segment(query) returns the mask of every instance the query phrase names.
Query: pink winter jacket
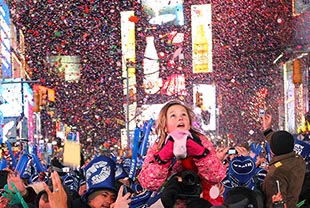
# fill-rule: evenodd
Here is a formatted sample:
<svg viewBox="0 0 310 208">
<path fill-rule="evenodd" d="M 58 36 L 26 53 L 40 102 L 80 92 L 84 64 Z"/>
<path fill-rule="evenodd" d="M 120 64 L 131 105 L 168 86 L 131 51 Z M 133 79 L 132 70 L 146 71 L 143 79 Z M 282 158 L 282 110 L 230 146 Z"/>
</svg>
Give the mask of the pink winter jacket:
<svg viewBox="0 0 310 208">
<path fill-rule="evenodd" d="M 184 169 L 180 160 L 175 163 L 171 171 L 169 172 L 168 168 L 158 164 L 154 159 L 154 154 L 158 153 L 158 145 L 156 142 L 149 148 L 141 170 L 138 176 L 138 179 L 143 188 L 149 190 L 154 191 L 158 190 L 167 179 L 171 175 L 175 173 L 181 173 Z M 226 169 L 220 160 L 217 156 L 214 148 L 212 143 L 208 139 L 204 137 L 200 137 L 201 140 L 204 147 L 210 151 L 208 155 L 201 159 L 195 159 L 195 164 L 197 167 L 199 176 L 208 182 L 208 183 L 212 184 L 216 184 L 223 180 L 226 174 Z"/>
</svg>

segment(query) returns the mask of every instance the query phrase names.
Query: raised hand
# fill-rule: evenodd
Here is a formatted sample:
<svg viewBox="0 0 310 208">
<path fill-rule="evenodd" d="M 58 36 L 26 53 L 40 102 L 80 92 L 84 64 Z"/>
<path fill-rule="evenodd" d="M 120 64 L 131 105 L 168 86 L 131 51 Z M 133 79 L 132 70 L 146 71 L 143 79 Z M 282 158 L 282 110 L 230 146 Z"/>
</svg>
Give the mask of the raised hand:
<svg viewBox="0 0 310 208">
<path fill-rule="evenodd" d="M 49 201 L 50 207 L 53 208 L 68 208 L 67 201 L 67 195 L 65 191 L 60 178 L 57 172 L 55 171 L 51 173 L 51 177 L 53 186 L 53 191 L 50 190 L 48 186 L 44 183 L 44 188 L 47 193 Z"/>
<path fill-rule="evenodd" d="M 14 184 L 16 188 L 21 194 L 23 197 L 26 193 L 26 187 L 23 181 L 20 176 L 19 172 L 16 170 L 14 171 L 10 169 L 6 169 L 4 170 L 8 171 L 8 175 L 7 179 L 8 189 L 14 192 L 14 190 L 12 186 L 11 187 L 11 183 L 15 183 Z"/>
<path fill-rule="evenodd" d="M 209 150 L 204 148 L 204 147 L 201 142 L 201 141 L 194 140 L 188 137 L 186 145 L 187 149 L 188 156 L 191 156 L 199 159 L 205 156 L 209 153 Z"/>
<path fill-rule="evenodd" d="M 155 156 L 156 161 L 160 164 L 169 164 L 169 162 L 171 162 L 174 157 L 173 149 L 174 147 L 174 140 L 173 142 L 172 138 L 169 138 L 165 145 L 162 148 Z"/>
<path fill-rule="evenodd" d="M 123 195 L 123 191 L 124 187 L 122 185 L 119 190 L 117 198 L 115 202 L 111 206 L 111 208 L 125 208 L 129 207 L 129 205 L 131 201 L 131 194 L 132 193 L 128 192 L 127 193 Z"/>
</svg>

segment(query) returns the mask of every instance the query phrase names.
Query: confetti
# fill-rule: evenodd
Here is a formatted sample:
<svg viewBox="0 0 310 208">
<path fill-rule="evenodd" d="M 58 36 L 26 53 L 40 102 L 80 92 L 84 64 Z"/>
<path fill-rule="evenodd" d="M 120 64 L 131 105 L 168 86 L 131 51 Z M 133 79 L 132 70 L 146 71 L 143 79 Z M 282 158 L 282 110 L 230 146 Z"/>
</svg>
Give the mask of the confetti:
<svg viewBox="0 0 310 208">
<path fill-rule="evenodd" d="M 251 139 L 260 139 L 261 135 L 258 117 L 256 112 L 261 102 L 266 102 L 271 112 L 276 113 L 279 90 L 272 90 L 281 81 L 281 71 L 271 63 L 278 56 L 289 41 L 290 21 L 291 16 L 290 5 L 281 2 L 273 3 L 266 1 L 226 1 L 216 0 L 212 1 L 213 72 L 208 74 L 193 74 L 191 67 L 191 46 L 190 5 L 202 3 L 198 1 L 184 1 L 185 21 L 185 26 L 163 25 L 159 26 L 149 25 L 143 8 L 139 1 L 116 1 L 98 0 L 67 2 L 58 0 L 52 1 L 48 0 L 45 5 L 25 0 L 23 7 L 16 8 L 18 25 L 23 31 L 25 36 L 26 52 L 26 59 L 29 65 L 33 70 L 33 79 L 44 79 L 44 85 L 55 89 L 57 93 L 56 116 L 60 121 L 76 127 L 80 133 L 82 142 L 87 140 L 92 141 L 94 145 L 107 147 L 114 137 L 120 140 L 120 129 L 125 128 L 115 122 L 114 118 L 125 121 L 123 81 L 121 62 L 122 58 L 120 34 L 120 11 L 135 10 L 135 16 L 130 16 L 129 21 L 136 23 L 136 47 L 137 101 L 139 105 L 163 102 L 174 97 L 157 94 L 153 95 L 145 95 L 142 85 L 142 67 L 143 53 L 145 49 L 145 37 L 151 34 L 155 36 L 155 42 L 160 58 L 160 78 L 167 79 L 172 73 L 183 73 L 186 77 L 186 85 L 188 92 L 192 90 L 191 86 L 195 83 L 214 83 L 217 87 L 217 105 L 220 109 L 219 114 L 218 129 L 219 136 L 223 139 L 227 138 L 237 143 Z M 52 65 L 46 73 L 43 69 L 47 57 L 57 55 L 77 55 L 81 57 L 81 79 L 75 83 L 64 82 L 63 77 L 51 72 Z M 53 122 L 46 114 L 42 128 L 46 137 L 54 137 Z M 177 32 L 184 34 L 183 43 L 173 44 L 168 39 Z M 183 99 L 188 103 L 192 103 L 193 97 L 189 92 Z M 269 92 L 265 98 L 258 98 L 257 93 L 263 91 Z M 182 58 L 173 57 L 174 53 Z"/>
</svg>

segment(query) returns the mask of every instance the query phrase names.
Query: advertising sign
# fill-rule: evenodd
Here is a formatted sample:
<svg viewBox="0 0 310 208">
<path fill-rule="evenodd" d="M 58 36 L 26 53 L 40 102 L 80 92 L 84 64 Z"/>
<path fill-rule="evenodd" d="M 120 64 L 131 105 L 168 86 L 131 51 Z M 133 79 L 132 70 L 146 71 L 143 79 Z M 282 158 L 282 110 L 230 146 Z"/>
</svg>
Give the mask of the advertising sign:
<svg viewBox="0 0 310 208">
<path fill-rule="evenodd" d="M 310 8 L 310 1 L 306 0 L 294 0 L 292 1 L 293 3 L 293 15 L 299 15 L 303 13 L 308 9 Z"/>
<path fill-rule="evenodd" d="M 0 109 L 1 109 L 4 115 L 4 117 L 17 117 L 21 115 L 22 113 L 27 118 L 29 117 L 28 110 L 28 106 L 27 102 L 33 105 L 33 101 L 32 90 L 28 84 L 26 83 L 22 83 L 23 79 L 17 78 L 15 79 L 6 79 L 2 80 L 0 87 L 0 92 L 2 104 L 0 105 Z"/>
<path fill-rule="evenodd" d="M 55 69 L 55 73 L 59 74 L 59 76 L 64 78 L 66 82 L 67 81 L 78 81 L 80 78 L 80 57 L 78 56 L 51 56 L 49 59 L 50 62 L 53 68 L 54 71 Z"/>
<path fill-rule="evenodd" d="M 0 38 L 1 46 L 0 44 L 1 50 L 1 62 L 2 78 L 12 78 L 12 70 L 11 51 L 11 35 L 10 28 L 11 28 L 9 7 L 8 6 L 5 2 L 4 0 L 0 0 Z"/>
<path fill-rule="evenodd" d="M 198 128 L 201 128 L 206 131 L 212 131 L 216 130 L 216 90 L 215 85 L 201 84 L 194 84 L 193 89 L 194 101 L 192 102 L 196 105 L 195 112 L 197 114 L 197 118 L 196 122 Z"/>
<path fill-rule="evenodd" d="M 125 11 L 121 13 L 121 33 L 122 55 L 123 56 L 122 63 L 122 70 L 123 84 L 124 102 L 123 107 L 126 114 L 126 120 L 128 121 L 127 125 L 129 130 L 134 130 L 136 126 L 135 120 L 137 104 L 136 99 L 137 89 L 135 61 L 136 63 L 136 53 L 135 48 L 136 44 L 135 35 L 135 22 L 130 20 L 134 17 L 134 11 Z"/>
<path fill-rule="evenodd" d="M 192 30 L 192 47 L 193 69 L 193 73 L 201 73 L 212 72 L 212 46 L 211 13 L 211 4 L 207 4 L 203 5 L 192 5 L 191 8 Z"/>
<path fill-rule="evenodd" d="M 292 63 L 288 63 L 284 65 L 284 90 L 285 98 L 284 102 L 285 106 L 285 114 L 284 112 L 285 118 L 285 129 L 290 132 L 295 132 L 296 127 L 295 124 L 295 94 L 294 92 L 295 86 L 292 81 L 293 79 L 293 74 Z"/>
<path fill-rule="evenodd" d="M 176 25 L 180 25 L 180 26 L 184 25 L 184 17 L 183 0 L 172 0 L 168 1 L 156 0 L 142 0 L 142 4 L 145 12 L 148 15 L 149 19 L 148 18 L 149 24 L 158 25 L 169 24 Z"/>
<path fill-rule="evenodd" d="M 3 120 L 4 120 L 2 111 L 0 109 L 0 144 L 4 143 L 3 142 Z"/>
</svg>

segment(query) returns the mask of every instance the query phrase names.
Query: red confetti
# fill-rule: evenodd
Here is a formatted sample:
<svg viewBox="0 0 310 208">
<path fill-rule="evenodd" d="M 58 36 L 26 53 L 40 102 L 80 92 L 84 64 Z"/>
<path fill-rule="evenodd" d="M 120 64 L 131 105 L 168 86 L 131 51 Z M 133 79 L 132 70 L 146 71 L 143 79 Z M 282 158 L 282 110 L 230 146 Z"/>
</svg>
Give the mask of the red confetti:
<svg viewBox="0 0 310 208">
<path fill-rule="evenodd" d="M 138 22 L 140 18 L 139 18 L 136 16 L 130 16 L 129 19 L 130 22 L 137 23 Z"/>
</svg>

